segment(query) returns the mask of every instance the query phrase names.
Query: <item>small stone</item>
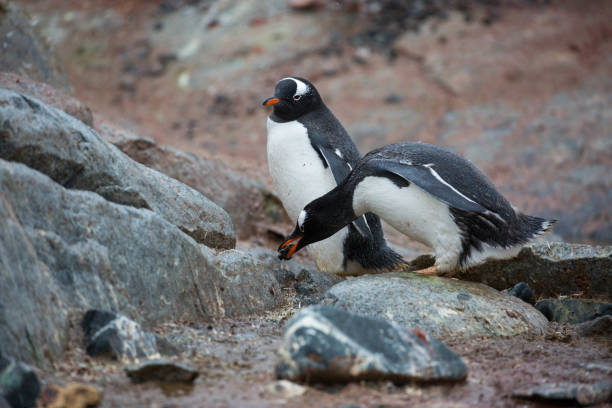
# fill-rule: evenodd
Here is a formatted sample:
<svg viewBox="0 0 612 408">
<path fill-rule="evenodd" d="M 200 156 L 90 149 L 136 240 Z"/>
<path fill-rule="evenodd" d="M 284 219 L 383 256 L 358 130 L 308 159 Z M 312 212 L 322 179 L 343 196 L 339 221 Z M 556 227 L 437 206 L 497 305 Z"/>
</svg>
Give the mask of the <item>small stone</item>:
<svg viewBox="0 0 612 408">
<path fill-rule="evenodd" d="M 516 297 L 531 305 L 535 305 L 535 296 L 533 290 L 529 286 L 529 285 L 524 282 L 519 282 L 511 288 L 503 291 L 503 292 Z"/>
<path fill-rule="evenodd" d="M 140 383 L 150 381 L 172 382 L 191 383 L 198 377 L 199 373 L 196 369 L 185 364 L 163 359 L 151 360 L 129 367 L 125 368 L 127 376 L 135 383 Z"/>
<path fill-rule="evenodd" d="M 582 384 L 566 383 L 546 384 L 515 392 L 511 395 L 516 398 L 535 400 L 543 400 L 556 403 L 570 404 L 575 403 L 582 405 L 590 405 L 610 401 L 612 394 L 612 383 L 608 382 L 600 382 L 593 384 Z"/>
<path fill-rule="evenodd" d="M 384 98 L 384 102 L 387 104 L 399 104 L 403 102 L 403 98 L 399 95 L 394 93 L 391 93 Z"/>
<path fill-rule="evenodd" d="M 307 387 L 305 387 L 287 380 L 280 380 L 268 385 L 264 389 L 265 394 L 269 396 L 277 397 L 282 398 L 291 398 L 303 395 L 307 391 Z"/>
<path fill-rule="evenodd" d="M 355 51 L 353 55 L 353 59 L 356 63 L 363 64 L 367 63 L 368 61 L 371 57 L 371 52 L 369 48 L 365 47 L 360 47 L 355 50 Z"/>
<path fill-rule="evenodd" d="M 318 0 L 290 0 L 289 2 L 289 6 L 293 9 L 303 11 L 310 10 L 314 10 L 322 7 L 324 4 L 322 1 Z"/>
<path fill-rule="evenodd" d="M 51 384 L 46 386 L 41 393 L 40 405 L 49 408 L 83 408 L 96 407 L 101 403 L 102 397 L 101 391 L 97 388 L 90 385 L 72 382 L 63 387 Z"/>
<path fill-rule="evenodd" d="M 34 407 L 39 395 L 41 386 L 38 378 L 34 370 L 25 363 L 11 360 L 0 356 L 0 396 L 4 398 L 12 407 L 20 407 L 27 408 Z"/>
<path fill-rule="evenodd" d="M 276 378 L 296 381 L 333 383 L 366 380 L 390 380 L 398 384 L 415 380 L 424 381 L 459 381 L 465 379 L 467 372 L 467 367 L 460 357 L 434 337 L 430 336 L 418 329 L 408 331 L 391 322 L 355 315 L 334 307 L 318 305 L 302 309 L 286 326 L 279 355 L 280 359 L 276 366 Z"/>
<path fill-rule="evenodd" d="M 81 324 L 84 334 L 86 350 L 89 355 L 97 357 L 104 356 L 126 362 L 130 362 L 145 358 L 159 358 L 155 335 L 146 331 L 137 323 L 124 316 L 107 311 L 95 310 L 88 310 L 85 315 Z"/>
<path fill-rule="evenodd" d="M 536 303 L 535 307 L 551 321 L 562 323 L 568 323 L 573 324 L 582 323 L 606 315 L 612 315 L 612 303 L 602 302 L 586 299 L 574 299 L 568 298 L 566 299 L 545 299 Z"/>
<path fill-rule="evenodd" d="M 612 315 L 606 315 L 578 324 L 575 328 L 579 335 L 586 337 L 603 335 L 612 337 Z"/>
</svg>

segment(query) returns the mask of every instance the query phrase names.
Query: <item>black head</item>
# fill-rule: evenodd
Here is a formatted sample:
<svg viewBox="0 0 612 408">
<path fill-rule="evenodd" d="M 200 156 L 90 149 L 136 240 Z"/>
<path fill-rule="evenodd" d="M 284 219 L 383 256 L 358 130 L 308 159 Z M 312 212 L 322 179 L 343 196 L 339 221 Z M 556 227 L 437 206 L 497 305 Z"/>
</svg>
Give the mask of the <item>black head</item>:
<svg viewBox="0 0 612 408">
<path fill-rule="evenodd" d="M 280 259 L 290 259 L 295 252 L 308 245 L 325 239 L 331 236 L 355 219 L 355 215 L 350 204 L 342 200 L 338 196 L 338 187 L 327 194 L 309 203 L 300 213 L 294 230 L 278 248 L 279 256 Z"/>
<path fill-rule="evenodd" d="M 322 105 L 322 101 L 315 87 L 308 81 L 302 78 L 296 77 L 288 77 L 280 80 L 276 85 L 274 96 L 267 99 L 262 104 L 266 106 L 273 106 L 273 118 L 282 121 L 291 121 L 296 119 L 307 113 L 316 109 Z"/>
</svg>

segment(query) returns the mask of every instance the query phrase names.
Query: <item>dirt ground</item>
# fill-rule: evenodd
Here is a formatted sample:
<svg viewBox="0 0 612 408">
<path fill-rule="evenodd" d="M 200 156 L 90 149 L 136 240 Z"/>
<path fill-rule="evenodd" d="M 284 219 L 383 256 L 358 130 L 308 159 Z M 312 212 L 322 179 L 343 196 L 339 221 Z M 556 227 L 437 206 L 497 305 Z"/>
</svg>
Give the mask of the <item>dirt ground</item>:
<svg viewBox="0 0 612 408">
<path fill-rule="evenodd" d="M 612 339 L 603 337 L 581 338 L 568 326 L 554 325 L 544 338 L 472 339 L 445 339 L 448 346 L 460 355 L 468 365 L 468 376 L 466 381 L 454 384 L 422 385 L 395 385 L 391 382 L 357 383 L 342 385 L 310 385 L 302 396 L 290 397 L 265 390 L 267 386 L 275 382 L 274 367 L 284 324 L 295 311 L 294 307 L 287 307 L 266 316 L 213 322 L 177 322 L 154 328 L 154 332 L 165 337 L 181 349 L 179 360 L 197 367 L 200 374 L 192 387 L 166 385 L 153 383 L 132 384 L 124 373 L 122 365 L 116 362 L 91 359 L 83 352 L 80 336 L 75 329 L 73 347 L 67 353 L 67 360 L 57 364 L 53 373 L 43 373 L 42 378 L 50 383 L 63 384 L 70 381 L 82 382 L 96 386 L 104 392 L 101 407 L 260 407 L 281 406 L 315 408 L 336 407 L 548 407 L 557 405 L 513 399 L 510 394 L 514 391 L 536 385 L 564 382 L 592 383 L 606 379 L 612 381 L 612 371 L 586 370 L 587 363 L 603 363 L 612 366 Z M 612 404 L 600 404 L 596 407 L 608 407 Z M 292 300 L 292 293 L 288 292 L 288 300 Z"/>
</svg>

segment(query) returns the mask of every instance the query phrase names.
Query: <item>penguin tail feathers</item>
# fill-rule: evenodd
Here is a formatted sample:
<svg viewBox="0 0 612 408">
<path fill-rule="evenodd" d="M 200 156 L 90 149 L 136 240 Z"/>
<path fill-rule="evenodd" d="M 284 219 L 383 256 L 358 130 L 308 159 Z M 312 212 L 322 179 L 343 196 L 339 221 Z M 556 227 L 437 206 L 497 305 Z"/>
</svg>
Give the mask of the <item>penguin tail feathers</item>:
<svg viewBox="0 0 612 408">
<path fill-rule="evenodd" d="M 553 227 L 557 220 L 550 220 L 524 214 L 520 213 L 518 216 L 521 227 L 530 238 L 535 238 L 551 231 Z"/>
</svg>

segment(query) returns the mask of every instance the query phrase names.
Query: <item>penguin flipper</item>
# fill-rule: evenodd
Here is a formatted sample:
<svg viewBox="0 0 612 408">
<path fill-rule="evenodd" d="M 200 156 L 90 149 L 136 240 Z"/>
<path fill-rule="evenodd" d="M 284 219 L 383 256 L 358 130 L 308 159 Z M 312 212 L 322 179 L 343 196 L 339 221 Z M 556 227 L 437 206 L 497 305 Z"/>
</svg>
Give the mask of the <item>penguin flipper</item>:
<svg viewBox="0 0 612 408">
<path fill-rule="evenodd" d="M 370 164 L 375 167 L 378 173 L 388 172 L 400 177 L 409 182 L 413 183 L 435 197 L 442 202 L 450 206 L 458 209 L 475 213 L 484 213 L 488 211 L 485 207 L 464 195 L 454 187 L 444 180 L 434 169 L 435 164 L 428 164 L 424 165 L 398 162 L 389 160 L 379 160 L 371 160 Z"/>
<path fill-rule="evenodd" d="M 339 153 L 339 151 L 335 151 L 328 147 L 323 145 L 313 144 L 313 146 L 330 169 L 334 177 L 336 184 L 340 184 L 350 173 L 352 169 L 351 165 Z M 374 237 L 364 214 L 353 221 L 353 224 L 360 234 L 371 239 Z"/>
</svg>

